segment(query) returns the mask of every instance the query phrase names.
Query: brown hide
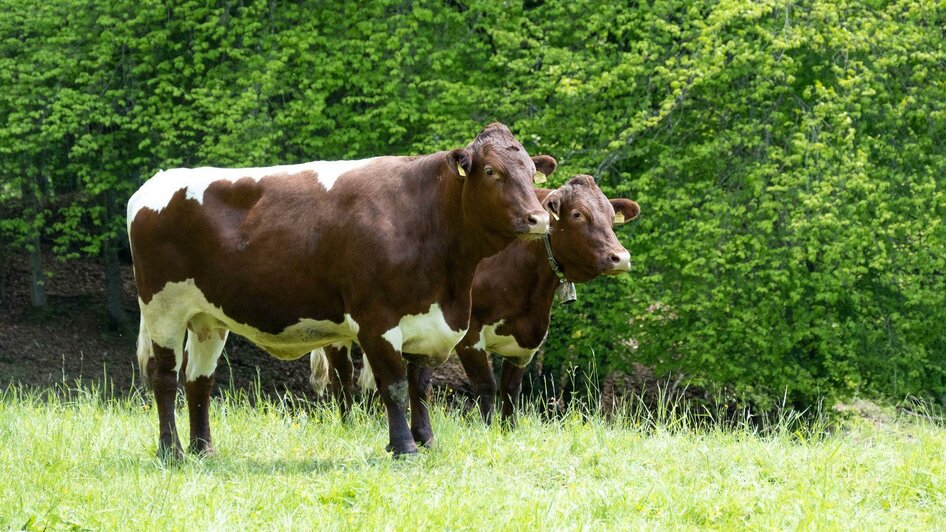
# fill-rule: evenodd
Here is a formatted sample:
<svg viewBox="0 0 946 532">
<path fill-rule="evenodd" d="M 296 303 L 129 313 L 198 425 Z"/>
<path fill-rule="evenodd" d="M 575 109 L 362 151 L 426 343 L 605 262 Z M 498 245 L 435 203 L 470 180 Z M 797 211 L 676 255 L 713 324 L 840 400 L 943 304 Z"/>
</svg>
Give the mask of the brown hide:
<svg viewBox="0 0 946 532">
<path fill-rule="evenodd" d="M 456 351 L 480 400 L 484 418 L 489 419 L 492 413 L 492 402 L 497 389 L 486 351 L 476 347 L 484 326 L 504 322 L 496 330 L 497 334 L 514 337 L 519 347 L 537 350 L 546 338 L 556 289 L 560 281 L 550 266 L 544 243 L 540 241 L 516 241 L 501 252 L 481 262 L 476 272 L 472 293 L 473 300 L 470 327 L 466 335 L 456 347 Z M 625 251 L 611 228 L 618 209 L 628 222 L 640 213 L 638 203 L 628 199 L 607 199 L 590 176 L 578 175 L 557 190 L 536 189 L 535 194 L 558 219 L 553 221 L 549 236 L 554 256 L 566 278 L 574 282 L 587 282 L 602 274 L 613 274 L 614 253 Z M 522 368 L 529 359 L 507 358 L 504 363 L 503 377 L 504 417 L 511 418 L 513 414 L 512 406 L 521 388 Z M 334 360 L 338 355 L 327 348 Z M 508 353 L 496 352 L 509 358 Z"/>
<path fill-rule="evenodd" d="M 273 174 L 217 179 L 208 183 L 198 202 L 185 182 L 161 208 L 142 207 L 129 216 L 129 231 L 138 289 L 144 315 L 140 338 L 153 340 L 162 396 L 158 401 L 161 431 L 160 453 L 174 453 L 177 439 L 166 374 L 180 363 L 184 327 L 190 327 L 197 342 L 211 330 L 233 329 L 281 356 L 296 356 L 344 336 L 355 340 L 355 332 L 320 332 L 317 328 L 282 343 L 286 329 L 305 319 L 343 324 L 347 313 L 358 326 L 357 336 L 375 371 L 388 412 L 391 448 L 397 454 L 417 451 L 404 422 L 407 378 L 399 349 L 386 335 L 404 316 L 422 314 L 437 304 L 449 329 L 463 332 L 469 323 L 471 285 L 477 264 L 518 238 L 538 238 L 548 230 L 548 216 L 530 189 L 537 165 L 545 174 L 555 169 L 551 157 L 531 158 L 504 125 L 491 123 L 465 148 L 416 157 L 383 157 L 337 176 L 332 185 L 322 184 L 316 171 L 273 169 Z M 148 306 L 166 286 L 190 281 L 211 307 L 166 296 L 159 307 Z M 194 180 L 215 169 L 194 169 L 173 174 Z M 147 184 L 135 195 L 151 193 L 170 177 L 160 174 L 154 178 L 166 180 L 149 188 Z M 201 429 L 201 449 L 210 448 L 209 429 Z M 421 431 L 430 442 L 429 420 Z M 207 408 L 201 391 L 198 410 Z M 153 335 L 160 329 L 164 345 Z"/>
</svg>

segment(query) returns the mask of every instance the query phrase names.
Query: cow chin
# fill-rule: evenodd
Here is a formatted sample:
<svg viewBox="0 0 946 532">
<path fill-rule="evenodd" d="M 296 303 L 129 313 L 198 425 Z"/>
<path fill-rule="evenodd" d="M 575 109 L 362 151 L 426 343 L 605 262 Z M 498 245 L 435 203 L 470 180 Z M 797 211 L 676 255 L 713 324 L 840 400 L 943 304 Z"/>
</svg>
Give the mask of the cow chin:
<svg viewBox="0 0 946 532">
<path fill-rule="evenodd" d="M 518 239 L 528 241 L 538 240 L 544 237 L 548 234 L 548 225 L 547 223 L 540 225 L 540 227 L 531 226 L 525 223 L 520 223 L 515 225 L 514 236 Z"/>
<path fill-rule="evenodd" d="M 542 233 L 538 233 L 530 232 L 528 230 L 524 232 L 516 232 L 516 238 L 520 240 L 527 241 L 532 241 L 541 239 L 546 235 Z"/>
<path fill-rule="evenodd" d="M 601 274 L 608 276 L 616 276 L 630 271 L 630 263 L 626 268 L 622 267 L 608 269 Z"/>
</svg>

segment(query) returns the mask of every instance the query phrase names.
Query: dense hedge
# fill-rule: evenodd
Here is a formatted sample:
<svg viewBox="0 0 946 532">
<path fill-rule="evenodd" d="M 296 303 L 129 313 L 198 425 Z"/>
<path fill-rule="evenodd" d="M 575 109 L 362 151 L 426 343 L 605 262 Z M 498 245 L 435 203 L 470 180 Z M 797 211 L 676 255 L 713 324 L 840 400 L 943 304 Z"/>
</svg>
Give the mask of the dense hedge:
<svg viewBox="0 0 946 532">
<path fill-rule="evenodd" d="M 946 7 L 940 2 L 856 2 L 827 0 L 696 3 L 688 2 L 471 1 L 259 2 L 58 1 L 7 0 L 0 16 L 0 201 L 20 204 L 24 215 L 0 223 L 6 246 L 54 238 L 58 255 L 111 253 L 106 243 L 122 234 L 121 204 L 134 188 L 157 169 L 180 165 L 254 165 L 428 151 L 461 145 L 489 120 L 509 123 L 531 153 L 553 153 L 561 164 L 553 183 L 579 172 L 594 173 L 609 194 L 635 197 L 643 207 L 641 219 L 620 232 L 636 257 L 634 274 L 581 287 L 579 305 L 557 310 L 545 360 L 552 368 L 586 364 L 593 355 L 604 370 L 629 368 L 632 361 L 690 376 L 700 385 L 767 406 L 784 396 L 800 406 L 822 396 L 914 394 L 946 400 L 946 246 L 943 139 L 946 135 Z M 50 201 L 67 197 L 70 206 L 55 225 L 48 224 Z"/>
</svg>

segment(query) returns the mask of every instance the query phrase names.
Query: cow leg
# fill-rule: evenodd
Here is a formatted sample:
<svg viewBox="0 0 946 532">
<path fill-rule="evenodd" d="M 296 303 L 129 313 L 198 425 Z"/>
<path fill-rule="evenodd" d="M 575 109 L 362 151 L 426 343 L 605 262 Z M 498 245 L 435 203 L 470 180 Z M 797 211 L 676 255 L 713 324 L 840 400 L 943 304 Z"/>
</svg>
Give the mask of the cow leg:
<svg viewBox="0 0 946 532">
<path fill-rule="evenodd" d="M 348 420 L 353 401 L 353 391 L 354 387 L 353 378 L 354 369 L 350 355 L 351 344 L 337 343 L 324 348 L 329 361 L 329 377 L 333 394 L 338 404 L 343 422 Z"/>
<path fill-rule="evenodd" d="M 501 377 L 502 411 L 502 420 L 504 424 L 511 428 L 515 427 L 517 423 L 516 416 L 516 408 L 520 397 L 522 386 L 522 382 L 525 368 L 516 365 L 508 360 L 504 360 L 503 364 Z"/>
<path fill-rule="evenodd" d="M 177 389 L 178 371 L 182 356 L 182 350 L 180 346 L 175 349 L 166 348 L 154 343 L 152 347 L 154 356 L 153 372 L 149 368 L 151 386 L 154 392 L 159 422 L 159 434 L 158 457 L 162 459 L 178 459 L 183 454 L 176 427 L 174 406 Z"/>
<path fill-rule="evenodd" d="M 187 363 L 185 388 L 190 422 L 189 452 L 200 456 L 213 454 L 213 449 L 209 421 L 209 411 L 210 399 L 215 380 L 215 371 L 218 359 L 223 349 L 228 334 L 228 330 L 220 329 L 214 330 L 198 329 L 198 332 L 188 331 L 186 350 Z"/>
<path fill-rule="evenodd" d="M 467 375 L 475 398 L 479 406 L 482 418 L 487 425 L 491 423 L 494 407 L 494 402 L 497 391 L 497 385 L 489 361 L 489 357 L 487 352 L 462 343 L 456 347 L 456 352 Z"/>
<path fill-rule="evenodd" d="M 396 350 L 387 340 L 378 335 L 367 335 L 359 336 L 359 342 L 369 363 L 377 385 L 379 393 L 386 410 L 389 429 L 389 443 L 386 449 L 394 454 L 395 459 L 402 455 L 417 453 L 417 447 L 407 423 L 406 411 L 408 402 L 408 384 L 405 364 L 400 351 Z"/>
<path fill-rule="evenodd" d="M 419 445 L 430 448 L 434 446 L 435 440 L 431 426 L 428 407 L 430 399 L 430 395 L 432 375 L 432 368 L 408 360 L 407 369 L 411 410 L 411 431 L 414 441 Z"/>
</svg>

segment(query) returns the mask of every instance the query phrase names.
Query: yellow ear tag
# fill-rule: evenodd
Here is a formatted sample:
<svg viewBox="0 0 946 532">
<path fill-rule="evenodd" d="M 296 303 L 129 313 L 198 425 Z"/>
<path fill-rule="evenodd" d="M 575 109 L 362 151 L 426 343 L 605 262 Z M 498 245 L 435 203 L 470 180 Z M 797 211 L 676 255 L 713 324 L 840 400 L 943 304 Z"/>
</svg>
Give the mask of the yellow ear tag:
<svg viewBox="0 0 946 532">
<path fill-rule="evenodd" d="M 550 211 L 550 214 L 552 218 L 556 221 L 557 221 L 560 219 L 558 215 L 554 212 Z"/>
<path fill-rule="evenodd" d="M 541 184 L 546 182 L 547 178 L 545 174 L 537 170 L 534 176 L 533 180 L 535 184 Z"/>
<path fill-rule="evenodd" d="M 457 169 L 460 176 L 464 177 L 468 176 L 467 175 L 465 171 L 459 163 L 457 165 Z"/>
<path fill-rule="evenodd" d="M 625 218 L 622 212 L 615 212 L 614 224 L 621 224 L 625 223 Z"/>
</svg>

